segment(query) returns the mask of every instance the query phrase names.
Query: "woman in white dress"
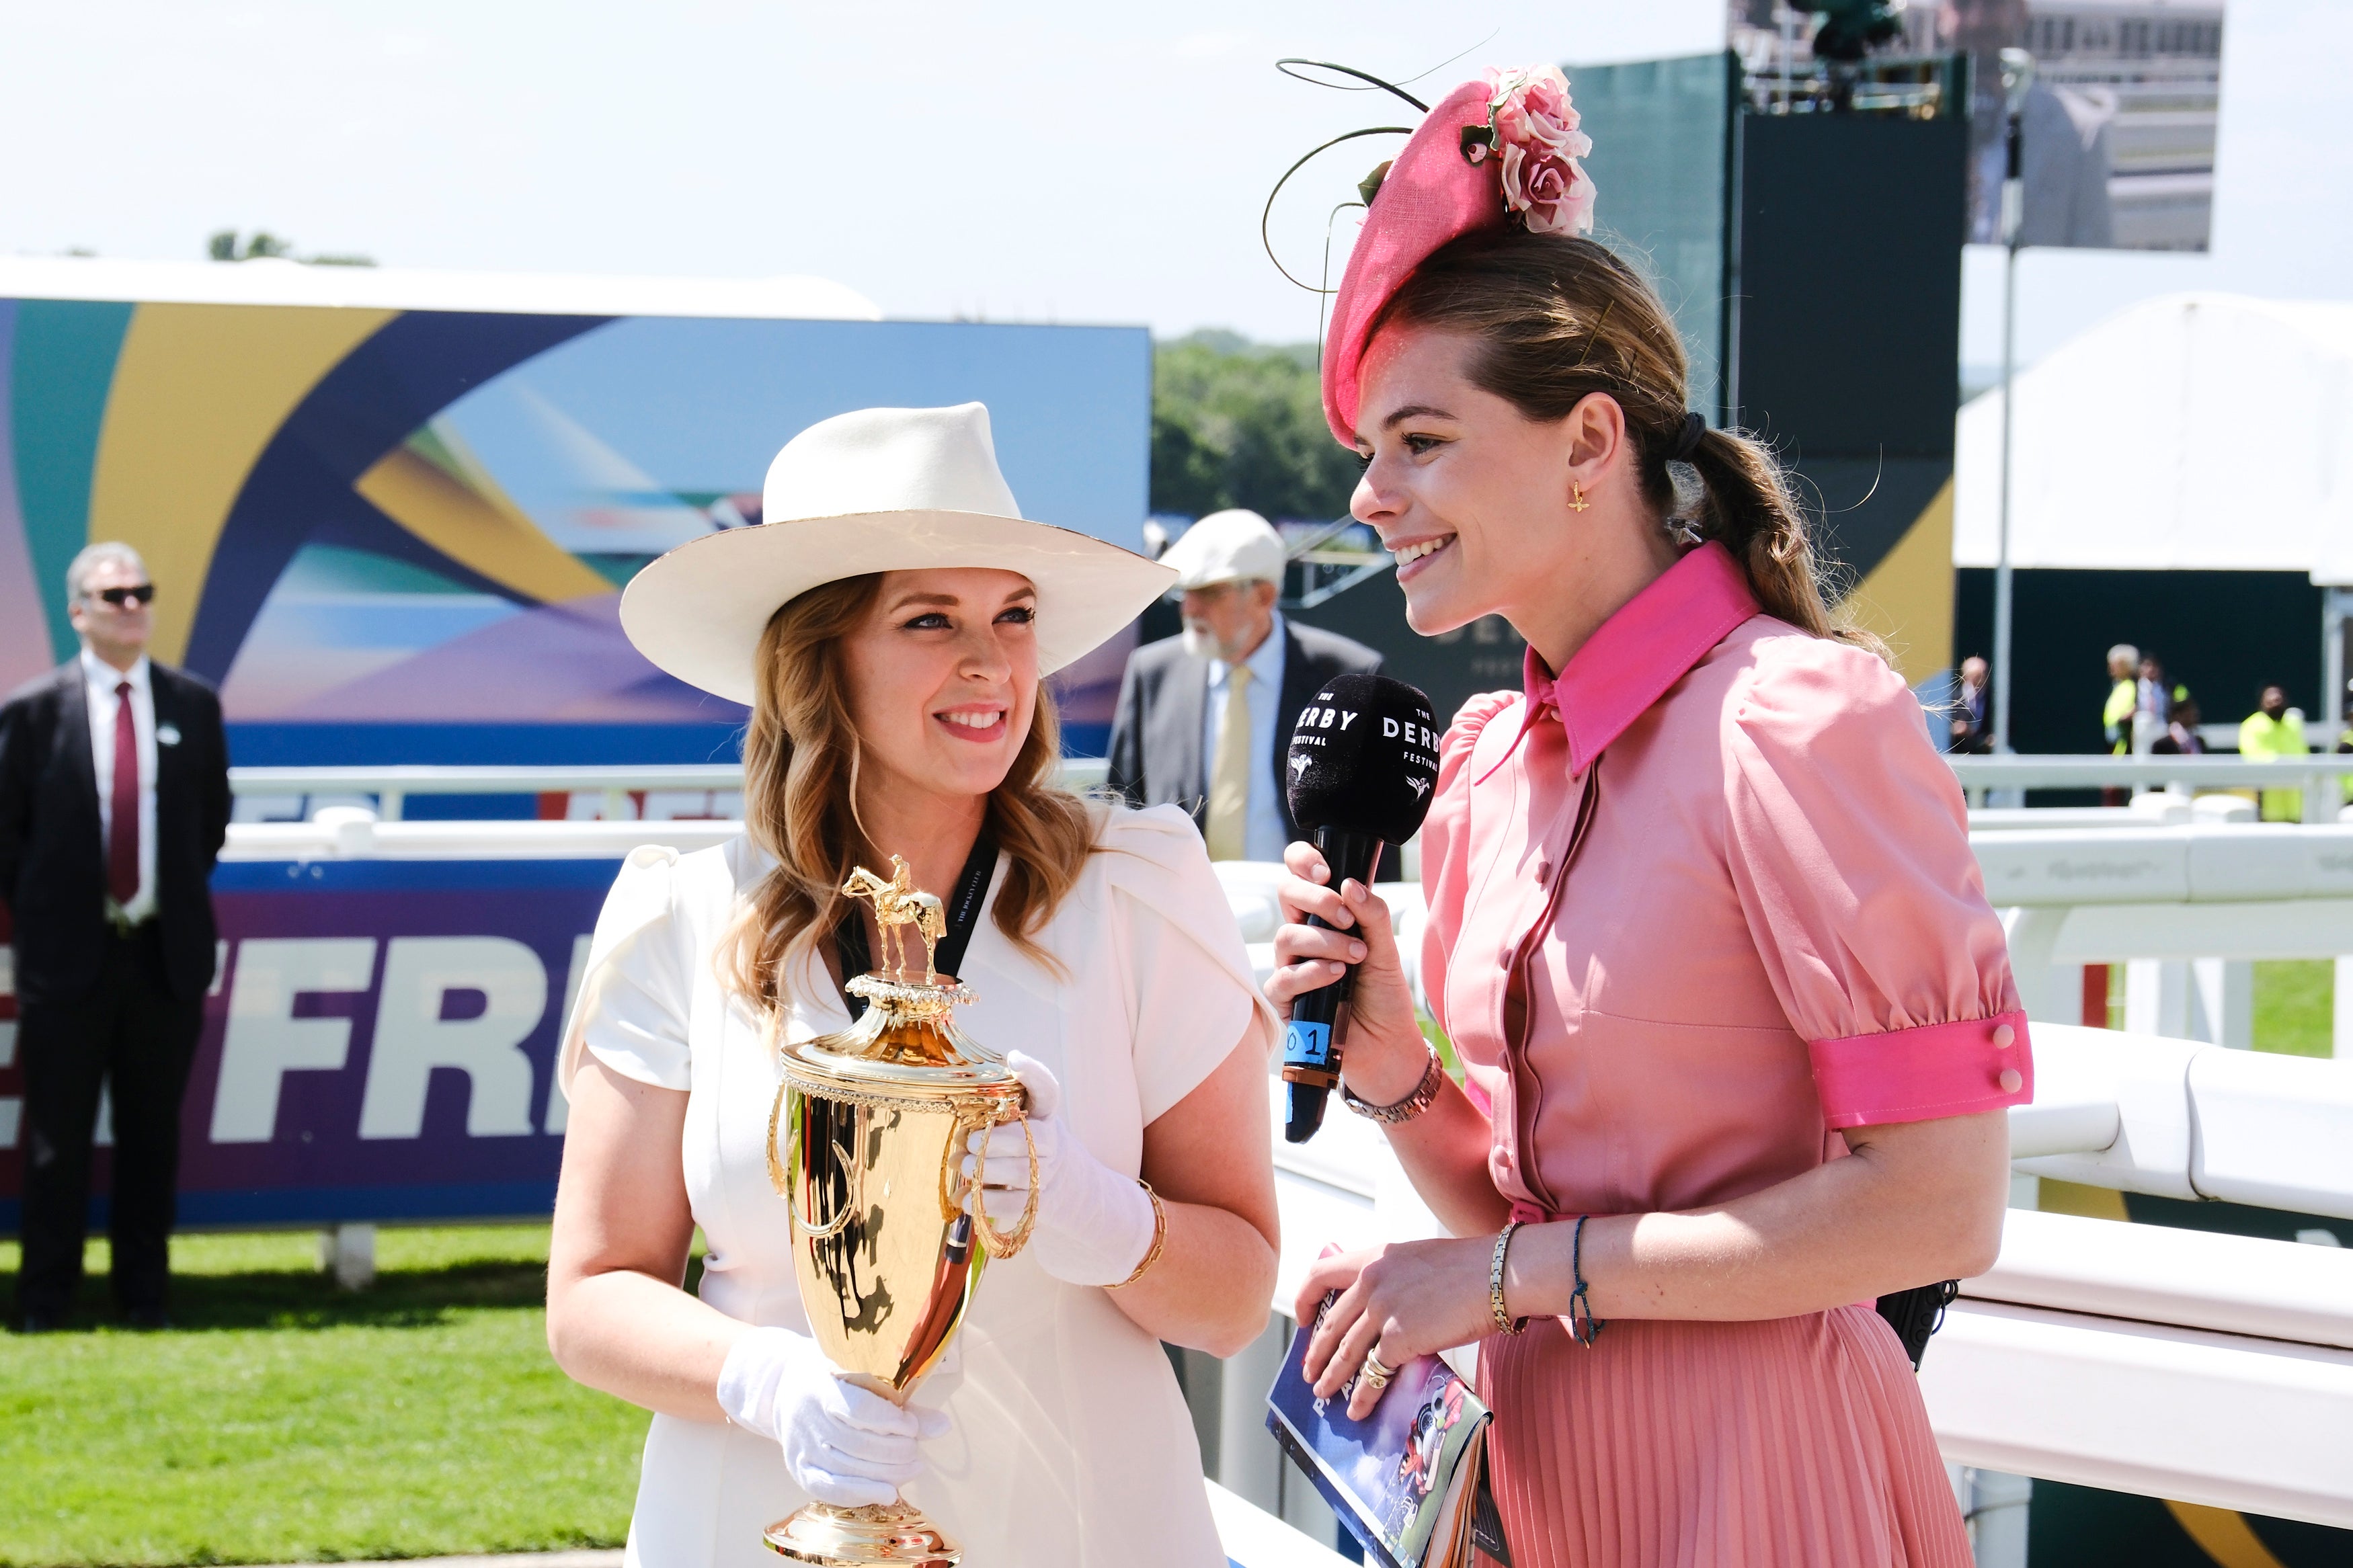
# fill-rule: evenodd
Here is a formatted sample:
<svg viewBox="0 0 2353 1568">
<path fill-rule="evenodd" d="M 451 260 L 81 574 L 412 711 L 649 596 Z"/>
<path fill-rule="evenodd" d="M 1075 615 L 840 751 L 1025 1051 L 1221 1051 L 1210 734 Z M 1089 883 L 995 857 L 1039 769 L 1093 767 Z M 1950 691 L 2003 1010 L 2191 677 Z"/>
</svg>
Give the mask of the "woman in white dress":
<svg viewBox="0 0 2353 1568">
<path fill-rule="evenodd" d="M 549 1272 L 550 1346 L 572 1377 L 652 1409 L 628 1561 L 650 1568 L 768 1563 L 761 1530 L 814 1498 L 849 1506 L 904 1496 L 965 1548 L 968 1568 L 1222 1564 L 1190 1420 L 1159 1341 L 1233 1354 L 1266 1324 L 1277 1254 L 1265 1075 L 1275 1028 L 1196 829 L 1175 807 L 1137 813 L 1057 790 L 1054 707 L 1039 679 L 1123 627 L 1174 578 L 1166 569 L 1090 537 L 1019 520 L 979 406 L 864 411 L 821 422 L 787 445 L 768 474 L 763 525 L 700 539 L 646 568 L 623 598 L 623 626 L 656 665 L 750 705 L 744 837 L 685 857 L 650 847 L 632 853 L 601 916 L 558 1071 L 572 1101 Z M 774 1043 L 846 1027 L 841 952 L 883 952 L 869 911 L 839 892 L 855 865 L 887 868 L 897 853 L 926 890 L 987 886 L 987 905 L 954 972 L 978 994 L 959 1020 L 975 1041 L 1017 1058 L 1039 1157 L 1036 1233 L 1018 1256 L 993 1263 L 947 1358 L 904 1410 L 838 1378 L 808 1335 L 792 1270 L 786 1205 L 769 1186 L 765 1140 L 780 1070 Z M 988 1163 L 988 1214 L 1009 1225 L 1028 1196 L 1020 1127 Z M 696 1226 L 709 1249 L 697 1295 L 681 1289 Z"/>
</svg>

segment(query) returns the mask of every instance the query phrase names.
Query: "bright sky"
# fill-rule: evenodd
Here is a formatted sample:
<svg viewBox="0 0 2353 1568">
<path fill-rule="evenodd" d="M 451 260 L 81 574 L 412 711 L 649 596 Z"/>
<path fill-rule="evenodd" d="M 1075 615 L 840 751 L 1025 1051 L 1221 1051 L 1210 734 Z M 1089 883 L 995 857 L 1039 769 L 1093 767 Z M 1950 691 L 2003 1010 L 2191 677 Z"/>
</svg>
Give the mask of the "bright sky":
<svg viewBox="0 0 2353 1568">
<path fill-rule="evenodd" d="M 815 272 L 857 289 L 894 316 L 1147 323 L 1165 333 L 1215 323 L 1268 339 L 1314 334 L 1314 300 L 1280 279 L 1258 248 L 1260 204 L 1290 161 L 1339 131 L 1398 121 L 1370 94 L 1344 94 L 1287 81 L 1271 62 L 1297 53 L 1407 76 L 1472 48 L 1435 80 L 1449 87 L 1488 61 L 1637 58 L 1721 47 L 1722 0 L 1574 0 L 1514 7 L 1499 30 L 1482 8 L 1379 0 L 1289 5 L 1217 0 L 1155 6 L 1092 3 L 731 4 L 722 0 L 402 0 L 401 4 L 186 0 L 7 0 L 0 53 L 0 251 L 52 252 L 80 245 L 111 257 L 197 259 L 214 229 L 267 227 L 311 250 L 367 252 L 387 265 L 496 269 L 755 275 Z M 1324 191 L 1345 191 L 1386 152 L 1338 154 Z M 1312 258 L 1317 241 L 1303 199 L 1293 239 Z"/>
<path fill-rule="evenodd" d="M 1201 0 L 1178 7 L 1004 0 L 997 5 L 525 0 L 79 0 L 71 5 L 4 0 L 0 40 L 0 251 L 196 259 L 214 229 L 267 227 L 313 251 L 365 251 L 389 265 L 500 270 L 823 275 L 852 287 L 895 316 L 1146 323 L 1164 334 L 1212 324 L 1277 341 L 1313 335 L 1315 302 L 1275 276 L 1258 247 L 1258 211 L 1275 176 L 1315 142 L 1359 125 L 1397 122 L 1387 100 L 1314 89 L 1275 74 L 1273 58 L 1297 53 L 1407 76 L 1469 49 L 1427 82 L 1432 95 L 1484 63 L 1638 58 L 1720 47 L 1722 0 L 1558 0 L 1487 8 L 1388 0 Z M 2029 356 L 2126 299 L 2182 286 L 2309 295 L 2353 293 L 2353 145 L 2343 136 L 2353 10 L 2341 0 L 2231 0 L 2217 255 L 2208 258 L 2031 257 L 2021 335 Z M 1297 267 L 1314 264 L 1322 208 L 1383 153 L 1366 142 L 1336 153 L 1290 208 L 1279 242 Z M 1984 266 L 1973 263 L 1964 359 L 1999 349 Z"/>
</svg>

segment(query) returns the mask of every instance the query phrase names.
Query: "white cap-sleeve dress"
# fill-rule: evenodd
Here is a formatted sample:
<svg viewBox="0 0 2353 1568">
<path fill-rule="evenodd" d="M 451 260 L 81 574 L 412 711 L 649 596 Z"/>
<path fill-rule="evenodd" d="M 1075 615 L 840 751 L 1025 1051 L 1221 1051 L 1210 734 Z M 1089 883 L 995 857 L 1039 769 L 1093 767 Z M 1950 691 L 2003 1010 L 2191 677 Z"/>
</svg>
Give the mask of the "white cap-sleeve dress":
<svg viewBox="0 0 2353 1568">
<path fill-rule="evenodd" d="M 965 1547 L 966 1567 L 1217 1568 L 1225 1563 L 1206 1501 L 1194 1429 L 1164 1351 L 1099 1289 L 1060 1283 L 1026 1254 L 991 1265 L 956 1342 L 914 1398 L 950 1415 L 953 1433 L 923 1447 L 930 1470 L 906 1494 Z M 1045 1062 L 1063 1083 L 1068 1124 L 1115 1172 L 1138 1171 L 1144 1128 L 1200 1084 L 1246 1035 L 1271 1050 L 1276 1026 L 1255 987 L 1238 930 L 1194 826 L 1179 810 L 1102 808 L 1099 848 L 1039 940 L 1063 968 L 1060 976 L 1017 951 L 989 919 L 976 927 L 961 975 L 978 998 L 958 1015 L 970 1037 L 999 1053 L 1018 1048 Z M 770 1187 L 763 1145 L 779 1069 L 752 1015 L 723 987 L 712 957 L 766 862 L 744 839 L 683 857 L 653 847 L 634 852 L 610 892 L 567 1035 L 559 1080 L 567 1082 L 586 1052 L 624 1076 L 690 1094 L 682 1146 L 689 1204 L 709 1244 L 701 1299 L 737 1320 L 807 1331 L 792 1270 L 786 1204 Z M 649 1432 L 628 1547 L 630 1568 L 766 1568 L 761 1529 L 809 1500 L 789 1479 L 775 1443 L 739 1428 L 655 1415 Z M 845 1027 L 849 1019 L 825 971 L 815 965 L 794 984 L 789 1037 L 805 1039 Z"/>
</svg>

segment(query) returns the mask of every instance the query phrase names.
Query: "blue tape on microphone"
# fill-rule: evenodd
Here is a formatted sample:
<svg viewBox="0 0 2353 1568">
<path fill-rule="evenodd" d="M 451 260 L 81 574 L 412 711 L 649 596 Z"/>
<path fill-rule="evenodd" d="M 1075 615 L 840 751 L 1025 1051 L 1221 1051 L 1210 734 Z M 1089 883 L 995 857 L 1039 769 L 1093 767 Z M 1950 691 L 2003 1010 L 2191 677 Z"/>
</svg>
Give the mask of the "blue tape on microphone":
<svg viewBox="0 0 2353 1568">
<path fill-rule="evenodd" d="M 1332 1057 L 1332 1028 L 1330 1024 L 1293 1019 L 1287 1024 L 1284 1042 L 1283 1065 L 1287 1068 L 1306 1068 L 1330 1071 Z"/>
</svg>

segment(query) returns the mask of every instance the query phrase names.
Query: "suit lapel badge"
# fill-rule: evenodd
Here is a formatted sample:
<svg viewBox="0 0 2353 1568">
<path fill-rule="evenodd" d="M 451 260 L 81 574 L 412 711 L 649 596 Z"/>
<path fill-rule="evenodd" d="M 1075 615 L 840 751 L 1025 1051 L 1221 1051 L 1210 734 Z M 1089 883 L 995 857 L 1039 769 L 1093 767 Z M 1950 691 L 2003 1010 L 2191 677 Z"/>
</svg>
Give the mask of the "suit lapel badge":
<svg viewBox="0 0 2353 1568">
<path fill-rule="evenodd" d="M 155 731 L 155 739 L 158 746 L 175 746 L 180 743 L 182 738 L 181 733 L 175 725 L 168 722 L 158 724 Z"/>
</svg>

